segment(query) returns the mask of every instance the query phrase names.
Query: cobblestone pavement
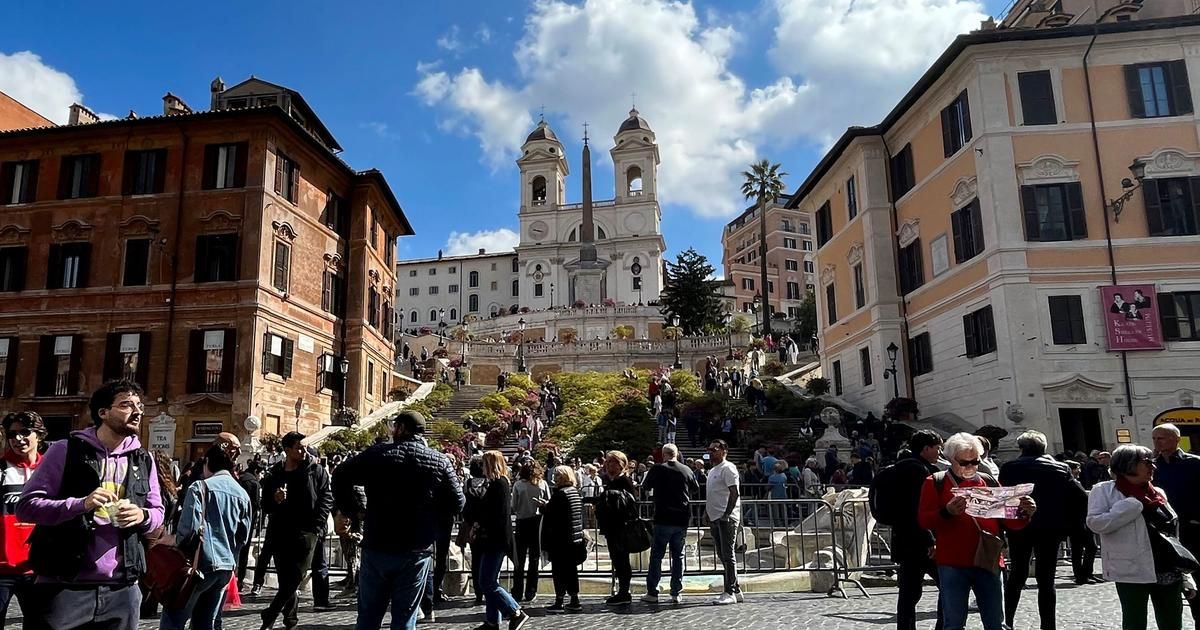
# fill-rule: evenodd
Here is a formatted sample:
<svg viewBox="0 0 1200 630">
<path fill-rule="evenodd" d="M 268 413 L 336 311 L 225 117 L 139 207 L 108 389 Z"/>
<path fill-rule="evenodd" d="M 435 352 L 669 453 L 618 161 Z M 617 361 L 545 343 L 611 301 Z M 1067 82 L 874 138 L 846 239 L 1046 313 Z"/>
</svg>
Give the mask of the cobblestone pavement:
<svg viewBox="0 0 1200 630">
<path fill-rule="evenodd" d="M 710 606 L 711 596 L 688 595 L 681 606 L 635 604 L 621 612 L 607 611 L 600 598 L 584 598 L 585 612 L 578 614 L 546 617 L 539 608 L 549 603 L 542 597 L 529 610 L 534 617 L 525 630 L 659 630 L 663 628 L 783 630 L 803 629 L 846 630 L 894 629 L 895 588 L 870 589 L 871 599 L 853 591 L 849 599 L 833 598 L 818 594 L 749 594 L 743 604 L 722 607 Z M 1058 596 L 1058 630 L 1119 630 L 1119 608 L 1113 586 L 1106 584 L 1077 587 L 1066 582 L 1060 572 Z M 470 630 L 482 623 L 483 611 L 464 602 L 454 602 L 438 612 L 436 622 L 418 624 L 428 630 Z M 353 628 L 356 616 L 352 601 L 335 611 L 312 614 L 310 602 L 304 602 L 299 624 L 306 630 Z M 247 601 L 243 610 L 226 613 L 224 623 L 225 630 L 257 630 L 260 626 L 259 612 L 269 600 L 266 596 Z M 1032 630 L 1039 627 L 1036 610 L 1036 592 L 1031 579 L 1022 599 L 1015 630 Z M 935 590 L 929 586 L 918 609 L 921 630 L 933 628 Z M 139 627 L 144 630 L 158 627 L 157 621 L 145 620 Z M 974 614 L 967 625 L 972 630 L 982 627 Z M 1192 628 L 1191 620 L 1185 609 L 1185 628 Z"/>
</svg>

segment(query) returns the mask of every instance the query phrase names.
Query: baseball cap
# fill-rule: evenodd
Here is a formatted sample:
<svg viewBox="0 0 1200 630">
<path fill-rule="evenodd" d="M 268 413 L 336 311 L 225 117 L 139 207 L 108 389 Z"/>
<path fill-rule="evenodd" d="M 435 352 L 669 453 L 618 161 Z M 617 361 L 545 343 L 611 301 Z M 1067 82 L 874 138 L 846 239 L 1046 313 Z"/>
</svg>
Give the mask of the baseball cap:
<svg viewBox="0 0 1200 630">
<path fill-rule="evenodd" d="M 421 413 L 411 410 L 404 410 L 397 415 L 393 420 L 393 424 L 404 424 L 411 433 L 424 433 L 426 430 L 426 419 Z"/>
</svg>

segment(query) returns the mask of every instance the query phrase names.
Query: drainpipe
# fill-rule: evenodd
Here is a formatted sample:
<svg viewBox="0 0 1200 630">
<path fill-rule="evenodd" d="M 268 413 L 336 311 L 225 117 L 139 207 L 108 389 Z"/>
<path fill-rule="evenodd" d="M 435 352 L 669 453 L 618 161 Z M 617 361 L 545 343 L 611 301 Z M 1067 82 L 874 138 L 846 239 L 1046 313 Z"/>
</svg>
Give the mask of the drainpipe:
<svg viewBox="0 0 1200 630">
<path fill-rule="evenodd" d="M 1082 61 L 1084 73 L 1092 143 L 1098 178 L 1104 217 L 1104 228 L 1111 283 L 1117 285 L 1117 274 L 1111 233 L 1109 199 L 1106 189 L 1094 105 L 1089 65 L 1089 56 L 1099 35 L 1098 23 L 1093 25 L 1095 30 Z M 1132 399 L 1132 390 L 1128 364 L 1128 351 L 1121 351 L 1120 354 L 1127 413 L 1132 418 L 1134 414 Z"/>
<path fill-rule="evenodd" d="M 890 219 L 891 243 L 893 250 L 893 265 L 898 295 L 901 284 L 899 273 L 898 212 L 895 199 L 892 193 L 892 179 L 891 160 L 893 156 L 885 136 L 882 132 L 879 136 L 884 145 L 887 168 L 885 179 L 890 208 Z M 906 297 L 900 293 L 900 312 L 902 320 L 901 331 L 901 346 L 906 360 L 911 367 L 909 326 Z M 916 401 L 914 377 L 910 368 L 906 367 L 906 387 L 910 398 Z M 893 374 L 893 380 L 897 375 Z"/>
<path fill-rule="evenodd" d="M 171 359 L 172 353 L 177 295 L 179 254 L 184 210 L 185 188 L 189 137 L 180 124 L 180 134 L 182 139 L 181 162 L 178 180 L 177 203 L 173 241 L 170 257 L 171 281 L 168 302 L 168 309 L 167 332 L 165 354 L 166 360 L 163 367 L 161 394 L 163 405 L 169 401 L 169 387 L 172 363 Z"/>
</svg>

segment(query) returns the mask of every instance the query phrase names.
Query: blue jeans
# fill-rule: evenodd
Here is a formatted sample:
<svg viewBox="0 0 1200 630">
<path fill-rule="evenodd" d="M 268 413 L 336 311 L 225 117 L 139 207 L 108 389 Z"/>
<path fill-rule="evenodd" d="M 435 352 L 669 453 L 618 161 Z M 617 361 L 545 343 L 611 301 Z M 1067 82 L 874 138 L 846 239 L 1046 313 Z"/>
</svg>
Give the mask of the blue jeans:
<svg viewBox="0 0 1200 630">
<path fill-rule="evenodd" d="M 943 630 L 964 630 L 968 616 L 969 592 L 974 592 L 984 630 L 1004 630 L 1004 619 L 1002 593 L 1000 576 L 984 569 L 974 568 L 959 568 L 939 565 L 940 599 L 943 610 Z"/>
<path fill-rule="evenodd" d="M 478 591 L 484 595 L 486 602 L 485 621 L 491 624 L 499 624 L 501 617 L 510 617 L 520 610 L 519 605 L 509 593 L 499 584 L 499 576 L 505 556 L 504 551 L 485 551 L 481 559 Z"/>
<path fill-rule="evenodd" d="M 682 591 L 683 561 L 683 551 L 687 527 L 654 524 L 654 540 L 651 548 L 647 581 L 647 592 L 653 594 L 658 592 L 658 587 L 661 575 L 661 564 L 667 547 L 670 546 L 671 558 L 670 572 L 671 578 L 671 596 L 679 595 Z"/>
<path fill-rule="evenodd" d="M 219 627 L 218 623 L 233 570 L 214 570 L 206 573 L 204 578 L 195 588 L 186 606 L 180 609 L 171 609 L 164 606 L 159 625 L 159 630 L 183 630 L 188 620 L 192 621 L 192 630 L 212 630 Z"/>
<path fill-rule="evenodd" d="M 0 627 L 5 627 L 7 613 L 12 597 L 16 596 L 21 607 L 24 615 L 28 615 L 34 610 L 32 590 L 35 578 L 31 575 L 0 576 Z"/>
<path fill-rule="evenodd" d="M 416 628 L 418 607 L 427 578 L 433 563 L 431 549 L 405 552 L 389 552 L 371 549 L 363 549 L 359 576 L 357 630 L 379 630 L 390 602 L 392 609 L 392 630 L 412 630 Z"/>
</svg>

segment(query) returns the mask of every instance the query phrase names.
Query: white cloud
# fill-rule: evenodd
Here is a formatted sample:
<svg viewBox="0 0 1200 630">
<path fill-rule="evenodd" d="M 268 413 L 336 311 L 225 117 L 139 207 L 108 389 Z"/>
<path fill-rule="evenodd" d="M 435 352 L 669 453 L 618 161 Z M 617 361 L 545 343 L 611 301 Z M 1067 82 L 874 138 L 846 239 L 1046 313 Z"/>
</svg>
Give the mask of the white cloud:
<svg viewBox="0 0 1200 630">
<path fill-rule="evenodd" d="M 73 103 L 82 102 L 82 95 L 72 78 L 67 74 L 46 65 L 38 55 L 30 51 L 23 51 L 7 55 L 0 52 L 0 90 L 45 117 L 59 124 L 64 124 L 68 121 L 69 108 Z"/>
<path fill-rule="evenodd" d="M 476 37 L 482 45 L 490 42 L 492 35 L 490 28 L 485 24 L 481 24 L 476 32 Z"/>
<path fill-rule="evenodd" d="M 464 45 L 459 37 L 460 31 L 458 25 L 452 25 L 449 31 L 437 39 L 436 43 L 438 47 L 446 51 L 455 52 L 462 50 Z"/>
<path fill-rule="evenodd" d="M 467 67 L 454 74 L 421 66 L 415 92 L 426 105 L 439 107 L 441 129 L 477 136 L 486 162 L 494 169 L 511 167 L 524 137 L 533 126 L 531 112 L 544 103 L 560 138 L 577 135 L 580 123 L 591 122 L 597 144 L 607 144 L 623 118 L 632 93 L 637 93 L 637 107 L 656 132 L 663 164 L 659 184 L 660 197 L 669 204 L 686 206 L 703 217 L 730 216 L 747 205 L 738 194 L 740 171 L 759 156 L 765 143 L 775 150 L 798 140 L 828 143 L 851 124 L 874 124 L 954 35 L 976 26 L 983 14 L 976 0 L 770 0 L 779 24 L 770 57 L 781 74 L 764 85 L 748 86 L 727 65 L 744 41 L 733 25 L 716 23 L 720 16 L 710 12 L 703 22 L 691 4 L 669 0 L 587 0 L 580 5 L 561 0 L 536 0 L 514 52 L 518 73 L 513 81 L 488 80 L 479 68 Z M 796 173 L 792 185 L 804 175 Z"/>
<path fill-rule="evenodd" d="M 479 249 L 484 249 L 491 254 L 513 250 L 519 242 L 519 234 L 505 227 L 493 230 L 483 230 L 472 233 L 464 233 L 452 231 L 446 243 L 446 255 L 453 256 L 476 254 Z"/>
</svg>

